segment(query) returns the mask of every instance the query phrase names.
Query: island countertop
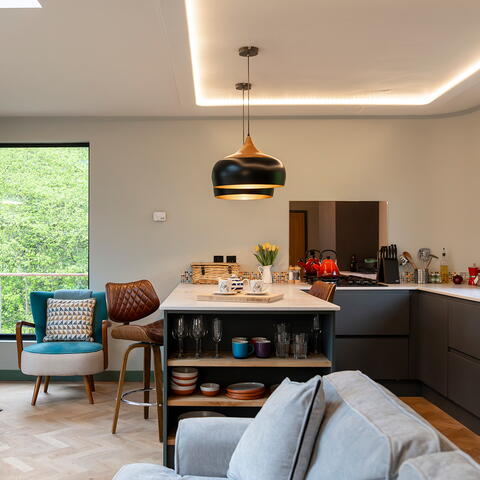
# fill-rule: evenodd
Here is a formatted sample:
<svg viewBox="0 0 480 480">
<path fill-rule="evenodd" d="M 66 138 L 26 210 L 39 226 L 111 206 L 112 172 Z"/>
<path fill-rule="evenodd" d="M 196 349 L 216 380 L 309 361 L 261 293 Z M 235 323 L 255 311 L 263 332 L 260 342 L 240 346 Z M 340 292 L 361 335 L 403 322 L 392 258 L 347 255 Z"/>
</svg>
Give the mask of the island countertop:
<svg viewBox="0 0 480 480">
<path fill-rule="evenodd" d="M 270 285 L 270 292 L 275 293 L 284 293 L 284 298 L 278 301 L 270 303 L 221 302 L 201 301 L 197 300 L 197 295 L 213 293 L 216 289 L 216 285 L 184 284 L 179 284 L 162 303 L 160 307 L 161 310 L 190 311 L 200 312 L 203 311 L 318 311 L 336 311 L 340 310 L 340 306 L 324 301 L 301 290 L 298 285 L 286 284 L 274 284 Z"/>
</svg>

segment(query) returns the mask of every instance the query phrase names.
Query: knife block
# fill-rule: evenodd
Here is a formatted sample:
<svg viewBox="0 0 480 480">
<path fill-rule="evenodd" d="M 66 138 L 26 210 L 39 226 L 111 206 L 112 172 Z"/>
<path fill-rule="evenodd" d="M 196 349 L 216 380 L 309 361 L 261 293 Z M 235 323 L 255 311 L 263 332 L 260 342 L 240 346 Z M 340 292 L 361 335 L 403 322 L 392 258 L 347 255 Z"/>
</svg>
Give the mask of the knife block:
<svg viewBox="0 0 480 480">
<path fill-rule="evenodd" d="M 392 284 L 396 284 L 400 283 L 398 261 L 393 259 L 389 259 L 381 258 L 380 263 L 378 267 L 377 280 L 378 282 Z"/>
</svg>

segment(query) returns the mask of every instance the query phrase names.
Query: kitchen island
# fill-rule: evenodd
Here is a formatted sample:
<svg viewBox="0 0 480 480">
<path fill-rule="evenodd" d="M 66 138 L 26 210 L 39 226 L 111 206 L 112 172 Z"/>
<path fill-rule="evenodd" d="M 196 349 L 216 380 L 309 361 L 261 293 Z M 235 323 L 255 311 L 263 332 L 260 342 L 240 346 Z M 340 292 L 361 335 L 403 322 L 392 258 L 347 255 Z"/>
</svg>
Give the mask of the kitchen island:
<svg viewBox="0 0 480 480">
<path fill-rule="evenodd" d="M 175 435 L 179 415 L 190 411 L 201 410 L 213 411 L 229 416 L 254 416 L 268 397 L 269 387 L 279 383 L 287 376 L 293 380 L 304 381 L 317 374 L 324 375 L 334 370 L 335 313 L 340 310 L 339 306 L 319 299 L 303 291 L 298 285 L 274 284 L 270 286 L 270 292 L 283 294 L 283 299 L 270 303 L 211 302 L 197 300 L 197 295 L 213 293 L 217 285 L 203 285 L 179 284 L 160 306 L 164 314 L 165 343 L 164 354 L 166 367 L 164 371 L 164 437 L 167 441 L 164 450 L 164 464 L 173 466 Z M 245 359 L 235 359 L 231 352 L 231 339 L 236 336 L 248 337 L 268 337 L 273 342 L 275 323 L 285 321 L 290 324 L 293 332 L 311 332 L 315 316 L 319 319 L 322 333 L 317 354 L 309 354 L 307 359 L 277 358 L 273 352 L 270 358 L 258 358 L 251 356 Z M 171 394 L 169 387 L 172 367 L 198 367 L 199 375 L 197 386 L 205 382 L 219 383 L 223 388 L 230 384 L 243 381 L 256 381 L 264 383 L 268 388 L 265 398 L 250 400 L 240 400 L 229 398 L 222 392 L 215 397 L 204 396 L 197 390 L 194 394 L 182 396 Z M 221 358 L 213 358 L 214 343 L 209 332 L 204 338 L 201 358 L 194 358 L 194 341 L 190 339 L 185 342 L 185 356 L 177 359 L 178 345 L 171 333 L 176 318 L 183 316 L 189 321 L 198 314 L 203 316 L 211 333 L 212 318 L 221 318 L 223 326 L 223 337 L 220 344 Z"/>
</svg>

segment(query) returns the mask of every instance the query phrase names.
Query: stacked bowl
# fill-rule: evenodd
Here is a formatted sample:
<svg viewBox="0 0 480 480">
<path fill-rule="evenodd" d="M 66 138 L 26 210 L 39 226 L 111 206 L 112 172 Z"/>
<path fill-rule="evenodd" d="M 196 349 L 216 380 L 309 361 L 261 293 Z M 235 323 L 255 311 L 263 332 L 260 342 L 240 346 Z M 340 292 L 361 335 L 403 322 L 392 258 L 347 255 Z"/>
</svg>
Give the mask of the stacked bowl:
<svg viewBox="0 0 480 480">
<path fill-rule="evenodd" d="M 170 386 L 172 392 L 177 395 L 189 395 L 193 394 L 196 389 L 197 382 L 198 378 L 198 369 L 191 367 L 177 367 L 172 369 L 171 381 Z"/>
</svg>

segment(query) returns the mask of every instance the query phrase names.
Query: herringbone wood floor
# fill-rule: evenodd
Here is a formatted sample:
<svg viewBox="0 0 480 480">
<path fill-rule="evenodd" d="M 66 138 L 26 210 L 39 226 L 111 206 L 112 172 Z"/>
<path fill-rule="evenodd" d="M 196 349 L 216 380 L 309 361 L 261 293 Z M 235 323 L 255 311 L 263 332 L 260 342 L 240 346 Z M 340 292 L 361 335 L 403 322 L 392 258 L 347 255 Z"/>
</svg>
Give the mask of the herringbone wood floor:
<svg viewBox="0 0 480 480">
<path fill-rule="evenodd" d="M 27 382 L 0 383 L 0 433 L 0 480 L 22 479 L 51 480 L 110 480 L 114 474 L 123 464 L 137 462 L 162 463 L 162 446 L 158 441 L 156 415 L 154 409 L 150 409 L 150 420 L 143 420 L 143 408 L 122 404 L 116 436 L 111 434 L 111 430 L 116 384 L 96 382 L 95 405 L 90 405 L 85 395 L 83 383 L 50 383 L 49 393 L 45 394 L 42 387 L 35 408 L 30 405 L 33 383 Z M 138 388 L 136 384 L 127 384 L 126 389 Z"/>
<path fill-rule="evenodd" d="M 143 409 L 122 404 L 118 432 L 115 436 L 110 433 L 116 384 L 96 382 L 95 405 L 89 405 L 85 396 L 83 384 L 66 384 L 52 383 L 47 394 L 40 392 L 36 407 L 30 407 L 33 384 L 29 382 L 0 383 L 0 428 L 0 480 L 7 480 L 91 480 L 110 480 L 114 474 L 123 464 L 135 462 L 162 463 L 162 446 L 158 442 L 155 412 L 151 410 L 151 419 L 144 421 Z M 480 462 L 480 437 L 469 430 L 422 397 L 409 397 L 402 399 L 455 443 Z M 128 384 L 125 389 L 136 388 L 136 384 Z"/>
</svg>

